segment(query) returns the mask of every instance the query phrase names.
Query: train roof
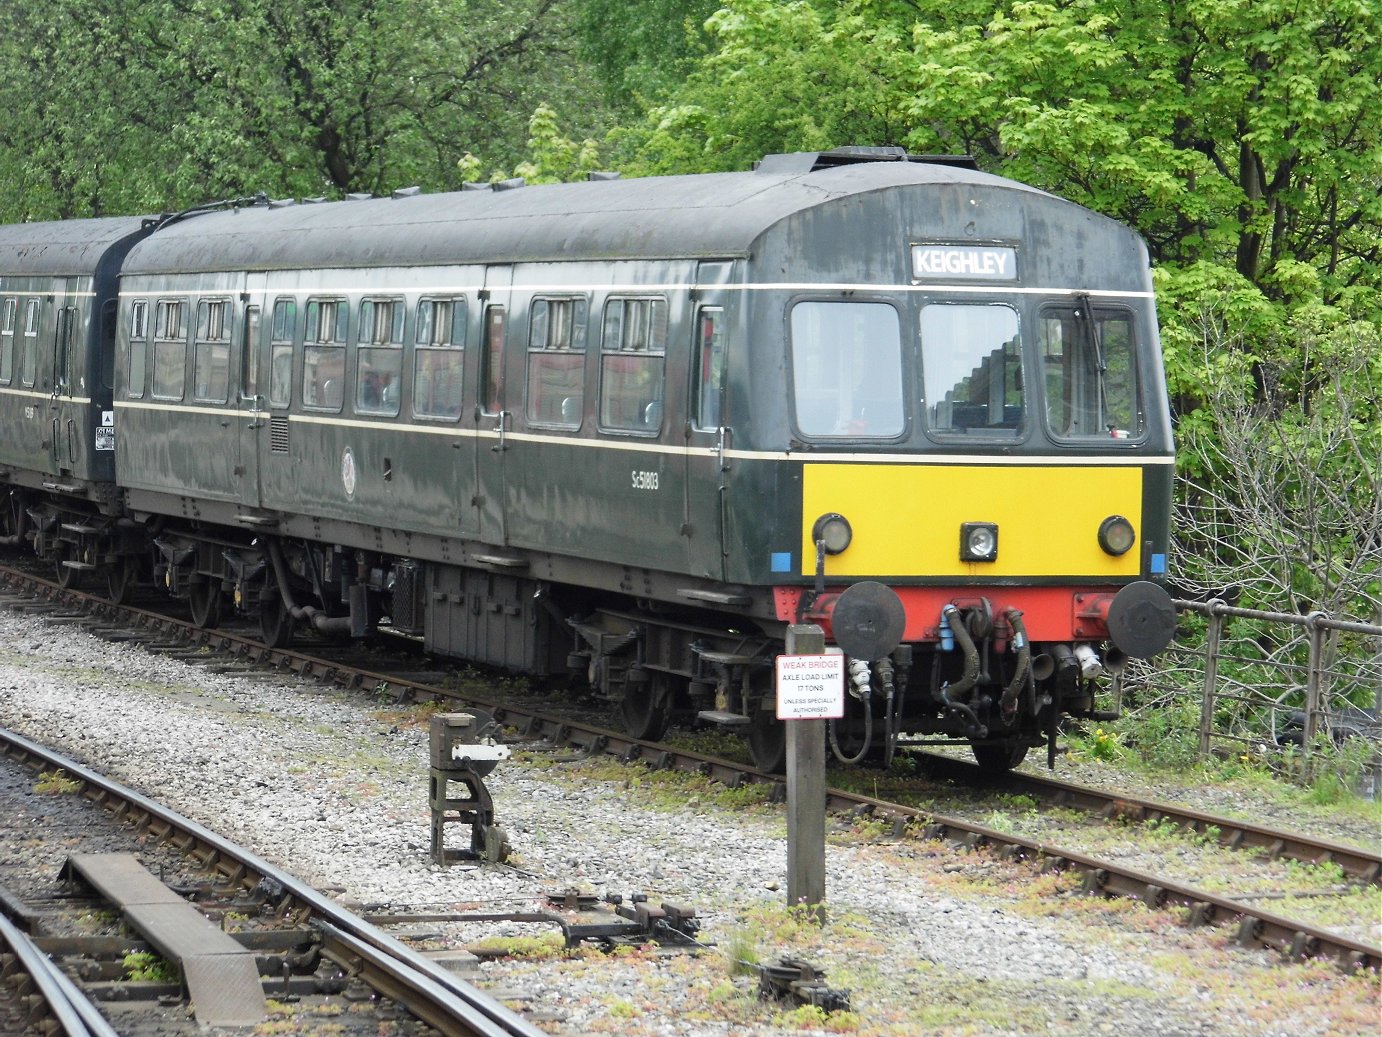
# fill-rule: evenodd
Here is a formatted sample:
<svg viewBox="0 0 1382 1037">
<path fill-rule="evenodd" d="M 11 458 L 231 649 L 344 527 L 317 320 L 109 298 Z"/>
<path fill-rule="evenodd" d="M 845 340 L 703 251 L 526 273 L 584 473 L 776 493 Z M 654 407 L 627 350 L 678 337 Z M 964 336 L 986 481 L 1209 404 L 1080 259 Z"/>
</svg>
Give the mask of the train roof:
<svg viewBox="0 0 1382 1037">
<path fill-rule="evenodd" d="M 0 226 L 0 275 L 78 275 L 91 274 L 112 246 L 144 231 L 147 217 L 134 216 L 23 223 Z"/>
<path fill-rule="evenodd" d="M 843 199 L 899 187 L 965 185 L 1022 192 L 1074 210 L 1079 207 L 1016 182 L 946 162 L 876 161 L 820 167 L 818 162 L 765 161 L 758 171 L 607 180 L 282 206 L 258 205 L 207 214 L 167 225 L 136 246 L 123 267 L 126 274 L 210 271 L 449 265 L 569 259 L 726 258 L 748 254 L 755 240 L 769 228 L 794 214 Z"/>
</svg>

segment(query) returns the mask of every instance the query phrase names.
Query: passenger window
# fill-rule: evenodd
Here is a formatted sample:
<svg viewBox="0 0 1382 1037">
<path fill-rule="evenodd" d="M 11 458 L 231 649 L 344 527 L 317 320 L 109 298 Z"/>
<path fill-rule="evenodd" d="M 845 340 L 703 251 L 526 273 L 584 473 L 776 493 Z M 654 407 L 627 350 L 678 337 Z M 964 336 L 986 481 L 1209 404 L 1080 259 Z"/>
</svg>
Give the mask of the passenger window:
<svg viewBox="0 0 1382 1037">
<path fill-rule="evenodd" d="M 580 425 L 583 409 L 587 303 L 585 299 L 534 299 L 530 311 L 528 354 L 527 415 L 529 422 L 575 429 Z"/>
<path fill-rule="evenodd" d="M 467 307 L 464 299 L 424 299 L 418 305 L 416 318 L 413 399 L 413 411 L 416 416 L 454 420 L 461 415 L 464 353 Z"/>
<path fill-rule="evenodd" d="M 225 403 L 228 398 L 229 376 L 229 359 L 231 332 L 230 302 L 226 300 L 202 300 L 198 303 L 194 353 L 194 399 L 204 402 Z"/>
<path fill-rule="evenodd" d="M 696 427 L 703 430 L 716 430 L 723 422 L 722 412 L 725 366 L 725 350 L 722 308 L 704 306 L 699 312 L 697 332 L 693 395 Z"/>
<path fill-rule="evenodd" d="M 879 302 L 804 301 L 792 306 L 790 323 L 793 394 L 796 426 L 805 437 L 896 438 L 905 430 L 905 415 L 899 314 L 891 305 Z"/>
<path fill-rule="evenodd" d="M 340 411 L 344 398 L 345 360 L 349 310 L 345 300 L 309 300 L 306 309 L 306 324 L 304 350 L 303 404 L 318 409 Z"/>
<path fill-rule="evenodd" d="M 148 303 L 141 300 L 132 303 L 129 313 L 129 349 L 127 394 L 128 398 L 142 398 L 146 390 L 146 371 L 148 323 L 147 319 Z"/>
<path fill-rule="evenodd" d="M 933 433 L 970 436 L 983 435 L 1017 438 L 1024 430 L 1026 406 L 1017 312 L 1005 305 L 932 304 L 922 310 L 920 325 L 924 389 L 928 426 Z"/>
<path fill-rule="evenodd" d="M 1042 364 L 1046 417 L 1051 434 L 1059 438 L 1099 438 L 1120 440 L 1141 437 L 1145 431 L 1144 416 L 1140 406 L 1131 317 L 1126 311 L 1095 309 L 1087 298 L 1080 298 L 1073 306 L 1044 308 L 1042 312 L 1039 333 L 1039 350 Z"/>
<path fill-rule="evenodd" d="M 157 399 L 182 400 L 185 392 L 186 344 L 185 311 L 186 303 L 182 301 L 158 301 L 155 308 L 153 372 L 152 395 Z"/>
<path fill-rule="evenodd" d="M 23 341 L 23 351 L 20 375 L 22 385 L 26 388 L 32 388 L 36 382 L 38 361 L 38 338 L 40 322 L 40 304 L 38 299 L 30 299 L 26 301 Z"/>
<path fill-rule="evenodd" d="M 4 299 L 0 307 L 0 385 L 10 385 L 13 379 L 14 345 L 15 326 L 17 315 L 17 299 L 10 297 Z"/>
<path fill-rule="evenodd" d="M 360 413 L 395 416 L 399 413 L 400 401 L 405 308 L 402 299 L 366 299 L 361 302 L 358 337 L 359 341 L 356 411 Z"/>
<path fill-rule="evenodd" d="M 666 335 L 666 301 L 661 298 L 611 299 L 605 306 L 601 349 L 599 417 L 601 428 L 652 433 L 658 432 L 662 426 L 664 391 L 664 366 Z"/>
</svg>

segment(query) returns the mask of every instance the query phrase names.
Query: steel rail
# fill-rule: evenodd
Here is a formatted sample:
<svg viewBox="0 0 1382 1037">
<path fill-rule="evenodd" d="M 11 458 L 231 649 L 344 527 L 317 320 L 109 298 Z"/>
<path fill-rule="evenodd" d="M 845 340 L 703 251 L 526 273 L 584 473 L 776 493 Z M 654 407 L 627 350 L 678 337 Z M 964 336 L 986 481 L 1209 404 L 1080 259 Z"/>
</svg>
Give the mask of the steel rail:
<svg viewBox="0 0 1382 1037">
<path fill-rule="evenodd" d="M 390 988 L 411 1012 L 424 1011 L 426 1020 L 448 1037 L 546 1037 L 544 1032 L 492 998 L 262 858 L 122 784 L 11 731 L 0 729 L 0 752 L 32 767 L 37 764 L 60 770 L 82 783 L 82 796 L 124 818 L 139 820 L 192 856 L 244 885 L 253 886 L 262 878 L 281 887 L 287 897 L 301 905 L 325 931 L 348 936 L 351 955 L 370 967 L 358 969 L 362 977 L 386 976 Z M 374 948 L 368 955 L 361 947 Z"/>
<path fill-rule="evenodd" d="M 31 980 L 48 1013 L 48 1018 L 60 1028 L 59 1032 L 67 1037 L 119 1037 L 118 1033 L 60 968 L 2 913 L 0 913 L 0 942 L 7 946 L 23 971 Z M 38 1023 L 31 1008 L 28 1023 Z"/>
<path fill-rule="evenodd" d="M 929 754 L 923 756 L 928 773 L 966 785 L 986 785 L 1008 791 L 1024 792 L 1053 805 L 1138 822 L 1167 820 L 1202 835 L 1214 834 L 1220 844 L 1232 849 L 1251 848 L 1265 849 L 1272 858 L 1282 857 L 1311 864 L 1336 863 L 1350 879 L 1368 885 L 1382 885 L 1382 853 L 1290 831 L 1274 829 L 1241 820 L 1212 815 L 1196 809 L 1152 800 L 1116 791 L 1105 791 L 1045 776 L 1015 771 L 998 778 L 988 778 L 975 763 Z"/>
<path fill-rule="evenodd" d="M 1020 857 L 1044 860 L 1049 866 L 1078 868 L 1085 876 L 1088 891 L 1190 906 L 1188 924 L 1222 924 L 1238 918 L 1241 940 L 1270 947 L 1292 957 L 1329 956 L 1345 968 L 1382 969 L 1382 947 L 1365 944 L 1223 897 L 1148 875 L 1111 862 L 903 804 L 831 788 L 827 790 L 827 809 L 892 817 L 899 829 L 909 822 L 925 823 L 928 833 L 967 846 L 993 845 Z M 722 758 L 636 739 L 623 733 L 566 718 L 555 717 L 499 699 L 458 692 L 383 673 L 361 670 L 285 649 L 271 649 L 251 639 L 223 631 L 201 629 L 156 613 L 130 610 L 165 629 L 186 629 L 189 643 L 222 649 L 266 665 L 356 688 L 366 686 L 397 690 L 400 698 L 419 695 L 447 697 L 488 710 L 499 723 L 517 728 L 523 736 L 573 746 L 591 755 L 612 754 L 627 762 L 641 761 L 656 769 L 677 769 L 696 772 L 734 789 L 749 782 L 772 784 L 774 799 L 785 798 L 785 783 L 780 777 Z M 71 603 L 88 600 L 87 596 L 59 589 L 55 584 L 24 574 L 15 574 Z M 1214 823 L 1231 828 L 1235 822 L 1215 817 Z M 1286 847 L 1285 833 L 1273 833 Z M 107 608 L 113 607 L 100 599 L 89 599 Z"/>
</svg>

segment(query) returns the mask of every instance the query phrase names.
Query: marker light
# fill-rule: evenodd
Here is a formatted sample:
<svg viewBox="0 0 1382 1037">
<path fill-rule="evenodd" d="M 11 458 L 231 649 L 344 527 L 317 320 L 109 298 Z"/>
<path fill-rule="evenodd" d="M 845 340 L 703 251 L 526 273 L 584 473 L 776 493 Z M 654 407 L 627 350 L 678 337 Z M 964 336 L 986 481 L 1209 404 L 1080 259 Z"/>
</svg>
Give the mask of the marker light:
<svg viewBox="0 0 1382 1037">
<path fill-rule="evenodd" d="M 828 513 L 819 517 L 813 526 L 812 537 L 813 541 L 821 545 L 826 554 L 837 555 L 847 549 L 852 540 L 852 529 L 845 517 L 837 513 Z"/>
<path fill-rule="evenodd" d="M 1098 533 L 1098 541 L 1101 548 L 1111 556 L 1120 556 L 1130 550 L 1136 541 L 1135 531 L 1130 521 L 1123 516 L 1115 515 L 1107 518 L 1101 523 Z"/>
<path fill-rule="evenodd" d="M 961 524 L 960 535 L 960 560 L 968 562 L 991 562 L 997 559 L 998 526 L 994 522 L 966 522 Z"/>
</svg>

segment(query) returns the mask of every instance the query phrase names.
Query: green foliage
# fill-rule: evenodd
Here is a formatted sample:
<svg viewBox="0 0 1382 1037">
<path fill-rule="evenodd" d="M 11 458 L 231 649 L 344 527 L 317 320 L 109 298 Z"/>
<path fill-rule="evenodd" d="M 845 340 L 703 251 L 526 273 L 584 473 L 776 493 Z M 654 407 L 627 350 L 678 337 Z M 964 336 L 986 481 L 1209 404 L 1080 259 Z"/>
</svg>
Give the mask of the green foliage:
<svg viewBox="0 0 1382 1037">
<path fill-rule="evenodd" d="M 1382 33 L 1369 0 L 1344 0 L 1303 11 L 1291 0 L 1205 0 L 1169 6 L 1157 0 L 1077 0 L 1062 4 L 1000 0 L 918 0 L 914 3 L 729 0 L 706 22 L 713 48 L 680 86 L 651 106 L 645 123 L 615 136 L 642 173 L 745 168 L 764 153 L 858 144 L 906 144 L 911 150 L 974 153 L 986 168 L 1056 191 L 1141 229 L 1158 263 L 1193 272 L 1200 263 L 1230 271 L 1274 303 L 1321 299 L 1349 314 L 1376 319 L 1382 312 L 1382 162 Z"/>
<path fill-rule="evenodd" d="M 179 978 L 176 968 L 158 954 L 147 952 L 131 952 L 122 958 L 122 966 L 127 980 L 138 982 L 165 983 L 176 983 Z"/>
<path fill-rule="evenodd" d="M 42 771 L 34 787 L 35 793 L 53 795 L 69 795 L 77 793 L 82 789 L 82 783 L 62 771 Z"/>
<path fill-rule="evenodd" d="M 719 5 L 719 0 L 646 0 L 634 5 L 623 0 L 575 0 L 573 27 L 580 44 L 580 54 L 592 64 L 613 104 L 632 107 L 642 99 L 657 96 L 675 88 L 708 45 L 704 23 Z"/>
<path fill-rule="evenodd" d="M 1117 732 L 1100 726 L 1088 733 L 1074 732 L 1067 737 L 1070 752 L 1079 758 L 1112 762 L 1121 758 L 1125 752 L 1122 742 L 1123 736 Z"/>
<path fill-rule="evenodd" d="M 132 5 L 104 0 L 59 0 L 15 10 L 0 43 L 0 97 L 10 115 L 0 133 L 0 173 L 11 187 L 1 216 L 10 220 L 167 210 L 218 198 L 254 194 L 313 196 L 362 191 L 380 193 L 415 183 L 434 189 L 460 185 L 457 159 L 469 149 L 492 166 L 518 161 L 527 116 L 542 97 L 586 126 L 598 122 L 603 110 L 589 101 L 593 85 L 580 64 L 565 60 L 573 46 L 562 0 L 345 0 L 327 5 L 314 0 L 162 0 Z"/>
</svg>

